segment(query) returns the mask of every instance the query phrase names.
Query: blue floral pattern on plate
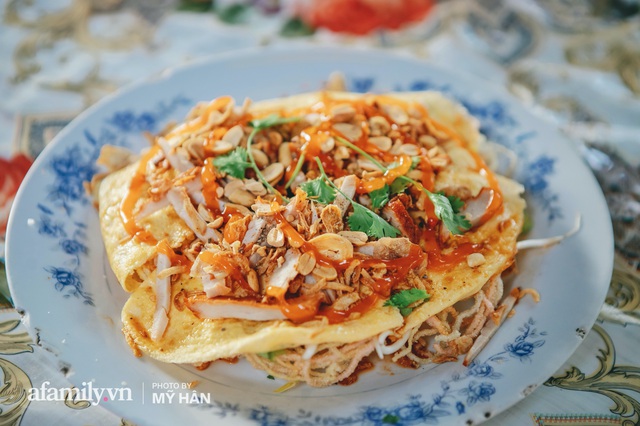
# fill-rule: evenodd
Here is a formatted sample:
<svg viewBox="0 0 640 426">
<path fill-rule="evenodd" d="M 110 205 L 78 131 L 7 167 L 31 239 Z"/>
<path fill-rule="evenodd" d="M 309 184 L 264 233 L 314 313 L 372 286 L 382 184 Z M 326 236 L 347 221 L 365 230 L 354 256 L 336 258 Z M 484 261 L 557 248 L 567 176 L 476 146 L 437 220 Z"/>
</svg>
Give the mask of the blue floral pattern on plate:
<svg viewBox="0 0 640 426">
<path fill-rule="evenodd" d="M 84 131 L 84 142 L 77 143 L 60 154 L 53 156 L 48 165 L 49 169 L 53 172 L 54 179 L 49 188 L 47 203 L 39 203 L 40 215 L 38 226 L 39 234 L 57 241 L 56 251 L 61 251 L 70 257 L 62 266 L 51 266 L 45 267 L 54 283 L 54 287 L 67 298 L 71 296 L 82 299 L 85 304 L 94 306 L 93 298 L 85 288 L 83 276 L 80 272 L 82 259 L 88 256 L 86 224 L 74 216 L 76 207 L 85 206 L 90 202 L 85 191 L 85 183 L 90 181 L 98 170 L 96 163 L 102 147 L 108 144 L 125 147 L 131 146 L 126 134 L 138 135 L 144 132 L 157 132 L 159 128 L 178 107 L 192 104 L 190 100 L 182 96 L 177 96 L 169 102 L 159 102 L 153 111 L 137 113 L 131 110 L 119 111 L 107 119 L 97 135 L 88 130 Z M 55 220 L 60 209 L 68 220 L 62 221 Z"/>
</svg>

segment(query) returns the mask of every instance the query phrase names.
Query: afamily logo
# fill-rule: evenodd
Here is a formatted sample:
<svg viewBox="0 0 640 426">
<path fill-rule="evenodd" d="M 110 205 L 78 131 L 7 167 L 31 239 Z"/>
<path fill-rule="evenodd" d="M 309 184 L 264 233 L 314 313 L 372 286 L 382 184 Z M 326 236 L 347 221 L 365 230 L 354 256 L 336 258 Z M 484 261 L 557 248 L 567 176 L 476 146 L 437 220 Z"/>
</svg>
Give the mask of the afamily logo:
<svg viewBox="0 0 640 426">
<path fill-rule="evenodd" d="M 58 388 L 50 387 L 51 383 L 45 380 L 39 388 L 29 388 L 27 397 L 31 401 L 64 401 L 68 399 L 89 401 L 93 405 L 98 405 L 102 402 L 113 401 L 132 401 L 132 388 L 126 387 L 106 388 L 94 387 L 92 382 L 82 382 L 82 387 L 68 387 Z"/>
</svg>

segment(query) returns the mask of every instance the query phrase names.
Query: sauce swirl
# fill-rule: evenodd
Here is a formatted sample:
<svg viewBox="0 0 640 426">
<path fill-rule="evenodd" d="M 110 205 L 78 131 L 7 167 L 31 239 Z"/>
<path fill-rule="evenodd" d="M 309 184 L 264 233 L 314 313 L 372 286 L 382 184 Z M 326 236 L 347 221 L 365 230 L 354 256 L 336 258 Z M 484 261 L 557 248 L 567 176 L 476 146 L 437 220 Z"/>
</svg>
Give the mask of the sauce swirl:
<svg viewBox="0 0 640 426">
<path fill-rule="evenodd" d="M 407 277 L 408 273 L 418 267 L 423 261 L 427 260 L 427 256 L 418 245 L 412 245 L 407 256 L 389 260 L 381 259 L 372 259 L 370 258 L 362 260 L 361 267 L 366 268 L 379 264 L 384 264 L 387 269 L 387 272 L 384 277 L 374 279 L 374 290 L 377 294 L 386 298 L 390 296 L 391 292 L 398 283 L 402 281 Z"/>
<path fill-rule="evenodd" d="M 383 176 L 367 180 L 360 180 L 357 190 L 358 193 L 369 193 L 373 191 L 384 187 L 384 185 L 391 185 L 398 177 L 406 175 L 410 170 L 412 166 L 412 159 L 407 155 L 402 155 L 398 157 L 396 166 L 388 169 Z"/>
<path fill-rule="evenodd" d="M 204 251 L 199 254 L 199 258 L 204 262 L 215 267 L 216 268 L 225 272 L 232 280 L 243 288 L 251 293 L 255 293 L 249 285 L 245 277 L 240 270 L 240 269 L 233 260 L 231 254 L 219 253 L 213 253 L 208 251 Z"/>
<path fill-rule="evenodd" d="M 338 324 L 347 321 L 353 313 L 363 314 L 374 308 L 381 298 L 378 294 L 374 293 L 358 301 L 352 305 L 347 310 L 341 311 L 331 307 L 325 307 L 320 310 L 318 314 L 327 318 L 330 324 Z"/>
<path fill-rule="evenodd" d="M 239 210 L 226 205 L 223 211 L 220 207 L 220 202 L 217 194 L 219 186 L 216 175 L 214 166 L 211 158 L 207 158 L 201 170 L 200 178 L 201 178 L 203 196 L 207 207 L 214 217 L 222 216 L 224 223 L 228 223 L 238 218 L 242 218 L 243 216 Z"/>
<path fill-rule="evenodd" d="M 147 183 L 146 178 L 146 170 L 148 162 L 159 152 L 160 148 L 156 144 L 148 151 L 141 158 L 138 166 L 129 186 L 128 191 L 123 200 L 120 206 L 120 217 L 125 229 L 129 235 L 137 239 L 141 242 L 151 245 L 156 244 L 157 241 L 151 233 L 137 224 L 135 217 L 134 210 L 139 199 L 142 198 L 143 192 Z"/>
<path fill-rule="evenodd" d="M 172 266 L 183 266 L 187 268 L 191 267 L 192 263 L 187 257 L 181 254 L 177 254 L 170 246 L 167 239 L 162 239 L 156 246 L 156 251 L 163 254 L 168 257 L 170 261 Z"/>
<path fill-rule="evenodd" d="M 454 267 L 464 261 L 468 255 L 482 250 L 483 244 L 475 244 L 467 242 L 460 243 L 456 247 L 445 253 L 438 240 L 436 233 L 436 227 L 434 223 L 431 227 L 427 223 L 427 228 L 422 233 L 420 240 L 420 245 L 428 255 L 428 263 L 427 270 L 440 272 Z"/>
</svg>

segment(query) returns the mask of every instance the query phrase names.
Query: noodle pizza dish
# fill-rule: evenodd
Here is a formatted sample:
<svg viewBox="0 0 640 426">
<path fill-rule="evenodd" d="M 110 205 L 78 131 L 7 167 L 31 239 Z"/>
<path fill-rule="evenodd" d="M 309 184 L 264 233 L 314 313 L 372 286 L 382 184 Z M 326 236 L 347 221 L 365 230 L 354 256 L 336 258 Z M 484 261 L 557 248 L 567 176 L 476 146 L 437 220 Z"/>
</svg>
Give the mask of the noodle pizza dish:
<svg viewBox="0 0 640 426">
<path fill-rule="evenodd" d="M 183 122 L 150 136 L 150 147 L 138 155 L 114 146 L 105 146 L 97 162 L 107 171 L 93 178 L 90 187 L 99 210 L 100 226 L 109 262 L 120 284 L 130 295 L 122 310 L 123 333 L 134 353 L 170 363 L 188 363 L 202 369 L 215 360 L 246 358 L 254 367 L 289 382 L 305 382 L 314 387 L 351 383 L 378 356 L 407 367 L 458 360 L 465 353 L 467 364 L 497 329 L 518 297 L 517 289 L 503 299 L 503 274 L 513 272 L 518 238 L 523 229 L 525 204 L 522 185 L 492 170 L 495 154 L 467 110 L 435 92 L 407 92 L 381 95 L 323 91 L 252 103 L 222 97 L 195 106 Z"/>
</svg>

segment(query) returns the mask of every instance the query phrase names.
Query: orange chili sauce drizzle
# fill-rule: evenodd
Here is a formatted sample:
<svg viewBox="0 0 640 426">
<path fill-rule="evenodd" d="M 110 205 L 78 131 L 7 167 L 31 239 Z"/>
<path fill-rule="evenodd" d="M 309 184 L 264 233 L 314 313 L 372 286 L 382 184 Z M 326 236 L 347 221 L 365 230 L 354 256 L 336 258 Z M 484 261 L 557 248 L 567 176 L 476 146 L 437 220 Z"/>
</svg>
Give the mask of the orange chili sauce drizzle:
<svg viewBox="0 0 640 426">
<path fill-rule="evenodd" d="M 341 268 L 342 264 L 346 263 L 345 268 L 349 264 L 345 262 L 337 262 L 321 254 L 314 245 L 306 241 L 298 232 L 284 217 L 281 212 L 275 212 L 274 218 L 280 227 L 291 246 L 299 249 L 303 252 L 311 252 L 313 253 L 317 263 L 323 266 L 333 267 L 337 269 Z"/>
<path fill-rule="evenodd" d="M 319 146 L 330 136 L 338 136 L 348 140 L 345 136 L 333 128 L 331 121 L 324 121 L 319 126 L 309 127 L 300 134 L 306 142 L 302 149 L 300 155 L 305 152 L 305 162 L 314 165 L 316 157 L 320 159 L 327 174 L 337 177 L 341 177 L 347 174 L 346 170 L 337 167 L 333 158 L 329 155 L 322 152 Z M 404 143 L 416 144 L 416 141 L 403 131 L 381 110 L 363 101 L 343 100 L 333 100 L 324 92 L 322 100 L 314 109 L 326 115 L 330 114 L 330 109 L 333 105 L 348 103 L 356 109 L 357 114 L 364 115 L 367 119 L 376 116 L 381 116 L 388 120 L 395 130 L 399 132 Z M 376 146 L 368 141 L 369 133 L 368 125 L 363 125 L 362 130 L 362 136 L 356 141 L 349 141 L 367 153 L 382 161 L 391 162 L 396 161 L 400 157 L 381 150 Z M 286 175 L 287 180 L 291 177 L 296 161 L 287 168 Z M 374 190 L 382 187 L 385 183 L 375 182 L 370 190 Z"/>
<path fill-rule="evenodd" d="M 337 178 L 347 175 L 346 170 L 338 167 L 333 157 L 327 153 L 322 152 L 321 146 L 331 135 L 329 131 L 329 122 L 325 122 L 317 127 L 310 127 L 303 130 L 300 135 L 305 142 L 300 149 L 300 155 L 305 154 L 305 163 L 313 165 L 317 164 L 315 158 L 319 158 L 326 173 Z M 292 173 L 297 163 L 293 161 L 290 167 Z"/>
<path fill-rule="evenodd" d="M 495 175 L 489 168 L 486 163 L 478 153 L 470 149 L 467 150 L 473 157 L 476 163 L 476 171 L 486 178 L 490 188 L 494 191 L 494 195 L 485 213 L 481 218 L 479 222 L 479 225 L 483 224 L 493 216 L 502 212 L 504 208 L 502 193 L 499 184 Z M 457 132 L 442 124 L 435 120 L 431 120 L 432 125 L 438 130 L 446 134 L 460 146 L 464 147 L 468 147 L 468 145 Z M 429 119 L 429 114 L 422 106 L 418 106 L 427 119 Z"/>
<path fill-rule="evenodd" d="M 315 165 L 315 158 L 319 158 L 327 174 L 337 178 L 347 175 L 346 169 L 338 168 L 333 157 L 321 151 L 321 145 L 329 136 L 340 137 L 349 140 L 345 136 L 333 128 L 331 121 L 324 121 L 320 125 L 307 128 L 301 132 L 301 136 L 306 142 L 299 151 L 298 160 L 305 153 L 305 163 Z M 358 194 L 367 193 L 381 188 L 386 184 L 390 184 L 399 176 L 406 174 L 411 168 L 410 156 L 408 161 L 401 156 L 391 154 L 381 150 L 369 141 L 369 126 L 365 124 L 362 128 L 362 134 L 358 140 L 350 142 L 375 158 L 387 162 L 399 161 L 401 165 L 390 170 L 381 178 L 376 178 L 366 181 L 360 181 L 357 190 Z M 348 103 L 356 109 L 357 114 L 364 115 L 367 119 L 376 116 L 380 116 L 386 119 L 395 131 L 400 134 L 400 139 L 405 143 L 417 144 L 414 138 L 402 130 L 379 108 L 364 101 L 342 100 L 331 99 L 328 94 L 323 93 L 322 101 L 314 107 L 314 110 L 327 115 L 331 107 L 338 104 Z M 285 180 L 290 180 L 298 161 L 292 161 L 285 171 Z M 382 97 L 388 103 L 406 106 L 405 102 Z"/>
<path fill-rule="evenodd" d="M 211 157 L 217 155 L 212 151 L 213 146 L 217 141 L 221 140 L 228 130 L 228 128 L 220 126 L 214 129 L 207 134 L 203 142 L 203 146 L 206 157 Z"/>
<path fill-rule="evenodd" d="M 365 193 L 369 193 L 373 191 L 384 187 L 384 185 L 391 185 L 398 177 L 406 175 L 410 171 L 412 164 L 412 160 L 410 156 L 406 155 L 402 155 L 398 157 L 398 166 L 391 168 L 381 177 L 370 179 L 365 181 L 360 179 L 358 185 L 356 192 L 360 194 Z"/>
<path fill-rule="evenodd" d="M 284 299 L 284 292 L 283 296 L 278 298 L 279 306 L 282 313 L 289 319 L 295 323 L 302 323 L 314 319 L 318 314 L 319 307 L 321 300 L 323 297 L 319 292 L 314 295 L 305 296 L 289 299 Z"/>
<path fill-rule="evenodd" d="M 218 185 L 212 158 L 206 158 L 200 176 L 203 189 L 202 191 L 207 207 L 214 212 L 219 214 L 220 212 L 219 200 L 217 194 Z"/>
<path fill-rule="evenodd" d="M 366 297 L 352 305 L 347 311 L 338 311 L 330 307 L 325 307 L 319 310 L 319 299 L 309 298 L 284 299 L 284 292 L 274 292 L 283 313 L 288 318 L 295 322 L 303 322 L 312 319 L 318 315 L 327 317 L 330 324 L 340 323 L 347 320 L 352 312 L 364 313 L 373 308 L 378 300 L 389 297 L 394 285 L 406 278 L 407 274 L 414 269 L 425 259 L 426 255 L 419 246 L 413 245 L 407 257 L 387 260 L 381 259 L 363 259 L 361 266 L 365 268 L 381 263 L 385 265 L 388 270 L 393 270 L 392 274 L 374 281 L 374 294 Z M 275 212 L 274 217 L 292 246 L 298 248 L 304 252 L 312 252 L 318 264 L 332 267 L 338 270 L 345 270 L 349 265 L 350 261 L 335 261 L 323 255 L 311 244 L 307 242 L 303 238 L 283 216 L 281 212 Z"/>
<path fill-rule="evenodd" d="M 435 174 L 432 168 L 431 163 L 427 157 L 421 157 L 420 162 L 420 168 L 422 172 L 421 179 L 421 183 L 424 188 L 431 192 L 435 191 L 434 190 L 435 184 Z M 428 198 L 426 201 L 429 202 Z"/>
<path fill-rule="evenodd" d="M 173 250 L 169 244 L 167 239 L 162 239 L 156 246 L 156 251 L 165 255 L 169 258 L 172 266 L 184 266 L 190 269 L 192 263 L 185 255 L 178 254 Z"/>
<path fill-rule="evenodd" d="M 360 309 L 365 312 L 373 306 L 375 301 L 370 300 L 371 304 L 361 305 L 361 301 L 353 305 L 351 309 L 341 312 L 326 308 L 319 310 L 320 302 L 322 297 L 319 293 L 312 296 L 304 296 L 292 299 L 285 299 L 285 292 L 277 291 L 279 289 L 274 289 L 272 293 L 278 301 L 282 312 L 289 319 L 297 323 L 307 321 L 312 319 L 319 315 L 328 317 L 330 323 L 335 323 L 345 321 L 351 312 L 357 312 L 352 309 Z M 335 261 L 321 254 L 314 245 L 306 241 L 283 216 L 281 212 L 275 212 L 274 217 L 291 245 L 298 248 L 304 252 L 309 252 L 313 253 L 317 264 L 332 267 L 338 270 L 342 270 L 348 267 L 349 261 Z"/>
<path fill-rule="evenodd" d="M 447 253 L 444 253 L 436 234 L 436 221 L 430 221 L 426 224 L 426 228 L 422 233 L 420 240 L 420 245 L 424 251 L 428 254 L 428 261 L 427 270 L 432 271 L 443 271 L 455 266 L 465 260 L 467 256 L 482 249 L 484 245 L 465 242 L 461 243 Z"/>
<path fill-rule="evenodd" d="M 472 152 L 478 166 L 478 172 L 486 178 L 490 188 L 493 190 L 493 196 L 487 209 L 479 221 L 478 226 L 483 224 L 495 215 L 501 213 L 504 208 L 503 199 L 499 184 L 495 176 L 478 153 Z"/>
<path fill-rule="evenodd" d="M 206 205 L 215 217 L 222 216 L 225 224 L 244 217 L 239 210 L 229 206 L 225 206 L 225 210 L 221 212 L 219 200 L 217 194 L 218 185 L 214 167 L 211 158 L 207 158 L 204 163 L 204 166 L 202 167 L 200 176 L 203 189 L 202 190 Z M 231 242 L 225 235 L 225 239 L 230 242 Z"/>
<path fill-rule="evenodd" d="M 233 266 L 230 260 L 230 255 L 226 254 L 218 254 L 207 251 L 200 252 L 199 258 L 206 263 L 222 270 L 227 273 L 230 278 L 244 289 L 252 293 L 256 293 L 251 288 L 246 280 L 246 279 L 239 269 Z"/>
<path fill-rule="evenodd" d="M 138 225 L 135 219 L 134 210 L 138 200 L 142 198 L 144 187 L 146 183 L 146 168 L 149 161 L 156 155 L 160 148 L 156 145 L 146 152 L 142 157 L 130 184 L 128 191 L 120 206 L 120 216 L 125 229 L 132 237 L 136 238 L 141 242 L 151 245 L 156 244 L 157 241 L 151 233 Z"/>
<path fill-rule="evenodd" d="M 420 247 L 416 245 L 412 245 L 407 256 L 399 258 L 386 260 L 382 259 L 364 259 L 360 265 L 363 269 L 378 264 L 383 264 L 387 267 L 387 272 L 386 276 L 382 278 L 378 278 L 374 280 L 374 291 L 381 296 L 385 297 L 389 297 L 392 290 L 395 284 L 405 279 L 409 272 L 417 267 L 427 256 Z M 394 273 L 389 273 L 390 269 Z"/>
<path fill-rule="evenodd" d="M 326 317 L 330 324 L 342 323 L 350 318 L 351 314 L 356 313 L 364 314 L 373 308 L 381 298 L 377 293 L 373 293 L 350 306 L 348 310 L 342 311 L 337 310 L 332 307 L 325 307 L 318 312 L 318 315 Z"/>
</svg>

